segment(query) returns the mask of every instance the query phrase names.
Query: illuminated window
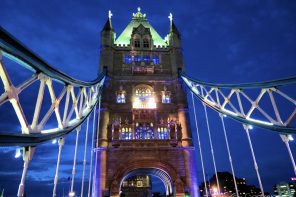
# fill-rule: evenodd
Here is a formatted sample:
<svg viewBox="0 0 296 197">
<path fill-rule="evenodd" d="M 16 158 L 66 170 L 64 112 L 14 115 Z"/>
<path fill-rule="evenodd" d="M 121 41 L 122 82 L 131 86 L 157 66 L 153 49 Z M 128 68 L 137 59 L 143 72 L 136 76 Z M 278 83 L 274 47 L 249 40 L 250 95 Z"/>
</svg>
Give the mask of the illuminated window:
<svg viewBox="0 0 296 197">
<path fill-rule="evenodd" d="M 144 109 L 144 108 L 148 109 L 152 109 L 156 108 L 156 104 L 155 97 L 154 99 L 152 92 L 152 88 L 149 86 L 145 85 L 141 85 L 135 88 L 135 94 L 133 100 L 133 108 L 140 109 Z"/>
<path fill-rule="evenodd" d="M 131 140 L 133 139 L 133 135 L 132 130 L 130 127 L 122 127 L 121 130 L 121 140 Z"/>
<path fill-rule="evenodd" d="M 153 63 L 154 64 L 156 65 L 160 64 L 160 60 L 158 56 L 156 55 L 154 55 L 152 59 Z"/>
<path fill-rule="evenodd" d="M 116 103 L 125 103 L 126 101 L 125 97 L 126 93 L 123 89 L 122 91 L 122 86 L 120 86 L 120 90 L 116 92 Z"/>
<path fill-rule="evenodd" d="M 132 62 L 132 57 L 129 55 L 125 55 L 124 59 L 124 63 L 127 64 L 131 64 Z"/>
<path fill-rule="evenodd" d="M 165 140 L 165 139 L 169 139 L 169 135 L 168 130 L 166 127 L 160 127 L 157 129 L 158 133 L 158 139 Z"/>
<path fill-rule="evenodd" d="M 139 48 L 140 48 L 140 40 L 134 40 L 134 47 Z"/>
<path fill-rule="evenodd" d="M 148 55 L 146 55 L 143 57 L 143 61 L 147 63 L 151 62 L 150 61 L 150 56 Z"/>
<path fill-rule="evenodd" d="M 135 139 L 143 139 L 141 140 L 148 139 L 154 139 L 153 123 L 152 125 L 152 123 L 148 124 L 142 123 L 141 124 L 137 123 L 136 125 L 135 132 L 136 130 L 135 135 Z"/>
<path fill-rule="evenodd" d="M 134 61 L 137 62 L 141 62 L 142 59 L 140 55 L 136 55 L 134 58 Z"/>
<path fill-rule="evenodd" d="M 171 92 L 166 91 L 162 91 L 162 103 L 170 103 L 171 102 L 170 93 Z"/>
<path fill-rule="evenodd" d="M 143 48 L 149 48 L 149 40 L 148 39 L 144 39 L 143 42 Z"/>
</svg>

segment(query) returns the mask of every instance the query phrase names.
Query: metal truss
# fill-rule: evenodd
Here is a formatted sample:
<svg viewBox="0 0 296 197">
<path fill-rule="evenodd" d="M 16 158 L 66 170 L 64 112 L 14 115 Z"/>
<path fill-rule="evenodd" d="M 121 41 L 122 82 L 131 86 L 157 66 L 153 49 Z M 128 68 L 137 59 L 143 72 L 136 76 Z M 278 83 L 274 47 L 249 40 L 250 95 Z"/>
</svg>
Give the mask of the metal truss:
<svg viewBox="0 0 296 197">
<path fill-rule="evenodd" d="M 105 70 L 95 81 L 87 82 L 74 79 L 55 69 L 40 58 L 14 38 L 7 32 L 0 27 L 0 75 L 4 88 L 4 92 L 0 94 L 0 106 L 9 101 L 13 108 L 21 126 L 21 132 L 16 132 L 12 134 L 7 132 L 0 132 L 0 146 L 34 146 L 52 139 L 60 138 L 72 131 L 80 126 L 93 110 L 98 101 L 101 89 L 105 79 Z M 35 101 L 35 108 L 32 122 L 28 123 L 28 118 L 26 114 L 23 110 L 19 95 L 21 92 L 31 86 L 38 80 L 39 84 L 38 95 Z M 12 83 L 11 79 L 2 60 L 3 57 L 7 58 L 32 71 L 32 76 L 17 86 Z M 58 126 L 49 130 L 44 130 L 50 119 L 55 115 L 55 122 Z M 45 95 L 45 91 L 49 92 L 51 103 L 43 102 Z M 63 87 L 61 91 L 57 91 L 54 87 L 61 84 Z M 48 109 L 44 116 L 41 118 L 41 109 Z M 64 106 L 60 106 L 62 99 L 66 100 Z M 60 111 L 64 107 L 63 114 Z"/>
<path fill-rule="evenodd" d="M 231 85 L 232 84 L 220 84 L 206 83 L 201 81 L 195 80 L 180 72 L 180 76 L 192 92 L 196 95 L 198 99 L 211 108 L 219 113 L 230 117 L 246 125 L 251 125 L 278 132 L 282 134 L 291 134 L 296 133 L 296 128 L 292 125 L 292 121 L 295 121 L 296 117 L 296 102 L 294 98 L 292 98 L 292 92 L 286 93 L 281 89 L 289 85 L 296 85 L 296 77 L 267 82 Z M 295 91 L 292 86 L 289 91 Z M 278 98 L 282 102 L 277 102 Z"/>
</svg>

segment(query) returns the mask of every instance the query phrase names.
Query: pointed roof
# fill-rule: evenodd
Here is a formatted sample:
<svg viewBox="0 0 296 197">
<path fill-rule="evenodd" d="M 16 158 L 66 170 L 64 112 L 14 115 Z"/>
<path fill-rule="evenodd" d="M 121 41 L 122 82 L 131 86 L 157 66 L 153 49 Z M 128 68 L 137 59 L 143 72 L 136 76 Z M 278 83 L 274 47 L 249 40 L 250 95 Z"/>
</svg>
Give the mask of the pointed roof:
<svg viewBox="0 0 296 197">
<path fill-rule="evenodd" d="M 108 31 L 113 30 L 111 20 L 108 18 L 102 30 L 103 31 Z"/>
<path fill-rule="evenodd" d="M 138 27 L 138 26 L 142 24 L 145 28 L 149 28 L 151 33 L 152 38 L 154 43 L 154 45 L 159 46 L 157 45 L 163 46 L 167 46 L 167 44 L 164 39 L 161 38 L 161 37 L 152 26 L 151 26 L 146 17 L 146 14 L 142 14 L 140 8 L 138 8 L 138 12 L 137 13 L 133 13 L 133 16 L 131 21 L 120 35 L 115 41 L 115 44 L 119 44 L 123 45 L 123 44 L 127 45 L 130 44 L 130 41 L 133 29 Z"/>
<path fill-rule="evenodd" d="M 170 31 L 178 35 L 180 35 L 180 34 L 176 26 L 172 20 Z"/>
<path fill-rule="evenodd" d="M 111 18 L 113 15 L 109 9 L 108 14 L 108 18 L 105 24 L 103 29 L 101 30 L 104 31 L 108 31 L 113 30 L 111 19 Z"/>
</svg>

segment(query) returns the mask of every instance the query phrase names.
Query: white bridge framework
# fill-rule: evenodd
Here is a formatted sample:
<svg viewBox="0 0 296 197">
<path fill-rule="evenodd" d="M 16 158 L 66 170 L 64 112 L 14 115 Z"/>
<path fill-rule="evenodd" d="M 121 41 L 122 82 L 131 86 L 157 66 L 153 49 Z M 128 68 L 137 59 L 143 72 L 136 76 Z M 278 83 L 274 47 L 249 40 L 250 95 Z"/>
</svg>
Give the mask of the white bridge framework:
<svg viewBox="0 0 296 197">
<path fill-rule="evenodd" d="M 102 72 L 95 81 L 87 82 L 74 79 L 55 69 L 27 48 L 2 28 L 0 28 L 0 75 L 4 91 L 0 93 L 0 107 L 9 102 L 12 106 L 19 123 L 21 130 L 17 132 L 5 131 L 0 132 L 0 146 L 9 146 L 22 147 L 24 163 L 23 171 L 18 191 L 18 197 L 24 196 L 24 189 L 27 170 L 36 148 L 39 144 L 57 140 L 59 145 L 56 171 L 54 179 L 53 197 L 55 197 L 58 184 L 58 175 L 61 158 L 61 153 L 66 135 L 76 130 L 76 139 L 71 184 L 70 195 L 75 191 L 74 186 L 78 141 L 82 123 L 86 124 L 84 151 L 82 183 L 80 195 L 83 196 L 85 177 L 87 143 L 90 117 L 93 111 L 92 137 L 89 181 L 88 190 L 88 196 L 91 196 L 92 167 L 94 143 L 96 126 L 96 111 L 100 109 L 101 92 L 106 76 L 106 71 Z M 278 133 L 286 146 L 296 176 L 296 167 L 294 159 L 289 143 L 296 132 L 295 122 L 296 116 L 296 102 L 292 91 L 296 91 L 292 86 L 296 84 L 296 77 L 268 82 L 244 84 L 221 84 L 207 83 L 190 78 L 184 73 L 180 72 L 180 76 L 191 92 L 197 137 L 201 166 L 204 180 L 205 196 L 210 196 L 211 192 L 206 183 L 206 172 L 203 160 L 203 151 L 197 123 L 195 97 L 203 103 L 211 151 L 211 155 L 215 172 L 218 190 L 220 193 L 219 179 L 215 159 L 214 144 L 207 113 L 207 108 L 213 109 L 220 115 L 230 164 L 237 196 L 240 196 L 235 179 L 235 170 L 232 162 L 231 151 L 228 141 L 228 134 L 224 122 L 224 117 L 229 117 L 241 123 L 245 129 L 253 160 L 255 169 L 262 195 L 264 196 L 264 190 L 249 131 L 250 127 L 258 127 Z M 30 123 L 28 115 L 24 112 L 22 103 L 19 96 L 23 91 L 38 82 L 37 96 L 32 120 Z M 7 69 L 10 65 L 4 65 L 4 57 L 33 72 L 31 77 L 16 86 L 12 81 Z M 45 95 L 49 95 L 51 103 L 43 102 Z M 41 116 L 42 108 L 47 108 L 45 115 Z M 56 85 L 63 86 L 62 90 L 57 90 Z M 0 130 L 3 123 L 0 119 Z M 49 127 L 56 124 L 58 127 Z"/>
</svg>

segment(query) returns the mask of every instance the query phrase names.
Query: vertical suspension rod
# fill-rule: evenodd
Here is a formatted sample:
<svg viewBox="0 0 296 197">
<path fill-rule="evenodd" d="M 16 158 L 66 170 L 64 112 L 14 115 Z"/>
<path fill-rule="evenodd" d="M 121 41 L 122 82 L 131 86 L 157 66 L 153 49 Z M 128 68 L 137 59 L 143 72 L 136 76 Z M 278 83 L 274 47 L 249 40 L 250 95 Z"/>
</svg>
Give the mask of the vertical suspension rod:
<svg viewBox="0 0 296 197">
<path fill-rule="evenodd" d="M 213 147 L 211 133 L 209 124 L 207 111 L 206 106 L 203 102 L 204 109 L 206 120 L 207 127 L 209 139 L 211 151 L 212 158 L 214 167 L 216 180 L 217 184 L 218 194 L 220 194 L 220 186 L 218 176 L 216 165 L 215 157 L 214 153 L 214 149 Z"/>
<path fill-rule="evenodd" d="M 88 197 L 90 197 L 91 188 L 91 184 L 92 178 L 91 180 L 92 170 L 93 155 L 94 143 L 94 137 L 95 129 L 96 113 L 96 105 L 94 108 L 93 120 L 92 131 L 92 141 L 91 148 L 90 163 L 89 177 L 88 180 L 89 178 L 88 189 Z M 99 102 L 99 107 L 100 105 L 100 100 Z"/>
<path fill-rule="evenodd" d="M 191 93 L 192 101 L 194 114 L 195 124 L 197 136 L 199 148 L 201 163 L 202 170 L 204 182 L 205 191 L 206 193 L 206 197 L 208 197 L 209 196 L 207 188 L 207 185 L 205 172 L 203 158 L 202 152 L 202 148 L 200 138 L 198 127 L 196 114 L 195 103 L 192 91 Z"/>
<path fill-rule="evenodd" d="M 254 167 L 256 171 L 257 177 L 259 184 L 262 195 L 264 197 L 264 191 L 262 183 L 261 178 L 259 171 L 258 165 L 256 159 L 252 143 L 249 132 L 249 128 L 248 125 L 243 125 L 246 132 L 250 148 L 254 164 Z"/>
<path fill-rule="evenodd" d="M 58 142 L 59 146 L 58 156 L 57 161 L 56 174 L 55 172 L 54 182 L 53 195 L 51 196 L 56 197 L 56 190 L 58 182 L 58 175 L 60 163 L 61 154 L 62 148 L 64 144 L 64 138 L 60 138 Z"/>
<path fill-rule="evenodd" d="M 23 157 L 24 163 L 22 175 L 20 184 L 19 185 L 18 193 L 17 196 L 20 197 L 24 197 L 25 195 L 25 189 L 24 187 L 25 183 L 25 179 L 27 172 L 30 160 L 31 160 L 35 151 L 35 147 L 24 147 L 23 150 Z"/>
<path fill-rule="evenodd" d="M 77 128 L 75 147 L 74 156 L 73 163 L 72 174 L 71 187 L 70 192 L 72 193 L 74 189 L 74 182 L 76 170 L 76 163 L 77 155 L 78 143 L 80 128 Z"/>
<path fill-rule="evenodd" d="M 219 115 L 221 119 L 224 135 L 227 149 L 227 150 L 230 164 L 233 177 L 233 179 L 235 187 L 236 192 L 236 196 L 239 197 L 238 189 L 236 179 L 233 165 L 232 160 L 229 144 L 228 140 L 227 133 L 225 126 L 223 115 L 224 114 L 219 114 Z"/>
<path fill-rule="evenodd" d="M 98 115 L 98 120 L 97 131 L 97 135 L 96 137 L 95 135 L 96 139 L 98 139 L 99 133 L 100 118 L 100 113 L 101 99 L 101 95 L 99 98 L 99 102 Z M 95 165 L 94 174 L 94 178 L 96 178 L 97 174 L 97 159 L 98 155 L 96 151 L 95 160 Z M 93 188 L 96 188 L 95 184 L 94 186 L 95 182 L 93 180 Z"/>
<path fill-rule="evenodd" d="M 88 117 L 87 120 L 86 128 L 85 141 L 84 154 L 83 165 L 82 180 L 81 193 L 81 197 L 83 197 L 84 185 L 85 167 L 86 169 L 86 153 L 87 147 L 88 135 L 89 125 L 89 121 L 90 117 Z"/>
<path fill-rule="evenodd" d="M 294 158 L 289 144 L 289 137 L 290 136 L 281 134 L 280 136 L 285 144 L 289 154 L 293 167 L 293 169 L 296 176 L 296 167 Z"/>
</svg>

